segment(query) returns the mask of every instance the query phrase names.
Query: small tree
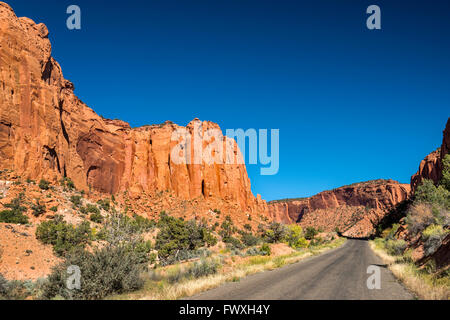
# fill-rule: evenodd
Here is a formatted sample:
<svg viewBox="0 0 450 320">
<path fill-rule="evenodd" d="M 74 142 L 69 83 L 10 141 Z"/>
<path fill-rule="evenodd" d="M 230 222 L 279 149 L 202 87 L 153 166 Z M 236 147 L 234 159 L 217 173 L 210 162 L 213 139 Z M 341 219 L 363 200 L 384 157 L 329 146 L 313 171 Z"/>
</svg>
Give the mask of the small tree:
<svg viewBox="0 0 450 320">
<path fill-rule="evenodd" d="M 284 241 L 287 234 L 288 234 L 288 230 L 285 225 L 282 224 L 277 222 L 273 222 L 275 223 L 270 224 L 268 228 L 265 232 L 265 239 L 270 243 L 275 243 Z"/>
<path fill-rule="evenodd" d="M 318 232 L 315 228 L 311 226 L 306 228 L 305 237 L 308 240 L 313 240 L 318 233 Z"/>
<path fill-rule="evenodd" d="M 442 161 L 443 166 L 442 177 L 440 183 L 446 190 L 450 191 L 450 154 L 446 154 L 443 160 Z"/>
<path fill-rule="evenodd" d="M 289 245 L 293 248 L 302 248 L 307 247 L 307 242 L 305 238 L 303 236 L 303 230 L 299 225 L 293 224 L 288 226 L 289 231 L 286 237 L 286 240 Z"/>
<path fill-rule="evenodd" d="M 46 206 L 42 204 L 41 204 L 39 199 L 37 199 L 35 204 L 32 204 L 31 207 L 33 214 L 36 217 L 38 217 L 46 212 Z"/>
<path fill-rule="evenodd" d="M 47 181 L 43 179 L 41 180 L 40 180 L 39 184 L 39 188 L 43 190 L 49 190 L 50 186 L 50 183 Z"/>
</svg>

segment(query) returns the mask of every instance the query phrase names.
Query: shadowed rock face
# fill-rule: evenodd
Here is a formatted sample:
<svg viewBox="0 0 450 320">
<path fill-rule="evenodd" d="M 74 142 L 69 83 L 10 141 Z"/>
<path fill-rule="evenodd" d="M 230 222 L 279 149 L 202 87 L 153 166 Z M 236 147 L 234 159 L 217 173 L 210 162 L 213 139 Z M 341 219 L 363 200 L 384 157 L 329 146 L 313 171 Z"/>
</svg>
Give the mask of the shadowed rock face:
<svg viewBox="0 0 450 320">
<path fill-rule="evenodd" d="M 217 197 L 237 203 L 245 211 L 266 211 L 266 203 L 253 197 L 245 165 L 218 164 L 208 165 L 174 164 L 171 158 L 171 150 L 178 142 L 172 140 L 172 133 L 181 127 L 169 122 L 162 124 L 133 129 L 125 122 L 118 120 L 108 120 L 99 116 L 75 96 L 73 84 L 64 79 L 60 66 L 51 56 L 51 48 L 47 27 L 43 24 L 37 24 L 27 18 L 18 18 L 7 4 L 0 2 L 0 167 L 13 169 L 25 179 L 46 179 L 54 182 L 63 177 L 70 177 L 78 189 L 94 190 L 106 193 L 117 193 L 126 191 L 137 196 L 142 192 L 153 193 L 160 191 L 171 190 L 180 198 L 189 199 L 200 197 Z M 220 129 L 216 124 L 195 119 L 186 128 L 191 134 L 202 136 L 210 128 Z M 222 142 L 235 148 L 234 157 L 241 157 L 235 141 L 224 137 Z"/>
<path fill-rule="evenodd" d="M 375 228 L 379 221 L 387 214 L 398 204 L 408 198 L 410 191 L 410 186 L 407 184 L 401 184 L 392 180 L 376 180 L 351 185 L 320 193 L 310 198 L 295 200 L 276 201 L 268 203 L 269 209 L 269 214 L 273 219 L 287 223 L 298 223 L 304 227 L 311 226 L 317 228 L 321 228 L 325 231 L 334 231 L 337 227 L 345 236 L 359 238 L 367 237 L 371 235 L 375 232 Z"/>
<path fill-rule="evenodd" d="M 446 154 L 448 154 L 450 150 L 450 118 L 449 118 L 446 125 L 445 129 L 443 133 L 443 139 L 442 146 L 437 150 L 428 155 L 425 159 L 421 161 L 418 172 L 412 176 L 411 181 L 411 186 L 413 193 L 415 191 L 422 181 L 424 179 L 431 179 L 436 185 L 442 177 L 442 172 L 443 168 L 442 164 L 442 160 Z"/>
</svg>

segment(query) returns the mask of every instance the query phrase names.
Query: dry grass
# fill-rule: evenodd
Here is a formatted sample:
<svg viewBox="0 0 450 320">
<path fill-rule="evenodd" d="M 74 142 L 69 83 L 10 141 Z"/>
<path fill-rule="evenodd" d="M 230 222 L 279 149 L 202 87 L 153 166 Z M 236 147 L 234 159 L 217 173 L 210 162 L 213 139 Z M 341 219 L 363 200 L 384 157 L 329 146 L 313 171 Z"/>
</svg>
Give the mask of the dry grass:
<svg viewBox="0 0 450 320">
<path fill-rule="evenodd" d="M 311 256 L 320 254 L 331 249 L 339 247 L 344 244 L 346 240 L 342 237 L 332 242 L 312 249 L 306 249 L 289 254 L 276 257 L 268 257 L 258 256 L 249 258 L 234 266 L 232 270 L 222 271 L 217 274 L 195 279 L 183 281 L 173 284 L 171 284 L 164 280 L 154 281 L 148 280 L 143 289 L 133 293 L 115 296 L 109 298 L 116 300 L 174 300 L 195 295 L 195 294 L 215 288 L 226 282 L 238 282 L 240 279 L 249 275 L 269 270 L 273 270 L 280 267 L 297 262 Z"/>
<path fill-rule="evenodd" d="M 403 261 L 397 257 L 388 254 L 382 246 L 371 240 L 370 245 L 371 249 L 388 265 L 389 269 L 403 284 L 417 295 L 420 299 L 429 300 L 450 300 L 450 289 L 449 285 L 450 283 L 448 278 L 441 281 L 436 281 L 432 275 L 427 274 L 423 271 L 418 269 L 414 264 Z"/>
</svg>

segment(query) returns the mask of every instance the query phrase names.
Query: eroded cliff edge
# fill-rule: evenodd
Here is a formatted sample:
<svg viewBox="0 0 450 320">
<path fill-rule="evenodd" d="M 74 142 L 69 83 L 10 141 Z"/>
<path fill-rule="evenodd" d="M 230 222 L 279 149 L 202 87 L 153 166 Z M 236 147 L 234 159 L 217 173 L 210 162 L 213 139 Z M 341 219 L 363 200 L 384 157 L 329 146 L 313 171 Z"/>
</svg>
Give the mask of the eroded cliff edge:
<svg viewBox="0 0 450 320">
<path fill-rule="evenodd" d="M 181 127 L 169 122 L 160 125 L 132 128 L 124 121 L 103 119 L 74 95 L 74 85 L 63 77 L 60 65 L 52 58 L 48 30 L 44 24 L 37 24 L 27 18 L 18 18 L 8 5 L 0 2 L 0 167 L 13 169 L 24 179 L 45 179 L 55 182 L 64 177 L 71 177 L 78 189 L 114 194 L 124 192 L 136 197 L 143 193 L 150 194 L 170 190 L 181 199 L 218 198 L 238 204 L 242 211 L 263 212 L 267 209 L 265 202 L 253 196 L 245 165 L 235 164 L 174 164 L 170 156 L 171 150 L 178 142 L 172 140 L 172 133 Z M 191 134 L 202 135 L 210 128 L 219 128 L 216 124 L 196 119 L 185 127 Z M 223 143 L 233 145 L 236 149 L 235 156 L 239 157 L 240 153 L 234 141 L 223 137 Z"/>
</svg>

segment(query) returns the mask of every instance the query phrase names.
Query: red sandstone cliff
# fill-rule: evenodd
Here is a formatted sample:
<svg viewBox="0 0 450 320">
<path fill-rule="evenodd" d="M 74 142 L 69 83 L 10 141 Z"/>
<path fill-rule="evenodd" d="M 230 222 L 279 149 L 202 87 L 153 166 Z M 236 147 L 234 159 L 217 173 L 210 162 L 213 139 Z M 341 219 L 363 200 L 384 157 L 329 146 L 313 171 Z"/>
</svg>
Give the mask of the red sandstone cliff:
<svg viewBox="0 0 450 320">
<path fill-rule="evenodd" d="M 284 200 L 271 202 L 268 204 L 269 208 L 269 214 L 273 219 L 287 223 L 298 223 L 304 227 L 311 226 L 324 229 L 324 231 L 334 231 L 337 227 L 345 236 L 354 237 L 367 237 L 373 234 L 378 223 L 386 214 L 398 204 L 408 198 L 410 191 L 410 186 L 406 184 L 401 184 L 392 180 L 376 180 L 351 185 L 320 193 L 312 197 L 298 200 Z"/>
<path fill-rule="evenodd" d="M 428 155 L 425 159 L 421 161 L 418 172 L 412 176 L 411 181 L 411 187 L 413 192 L 414 192 L 423 179 L 431 179 L 434 183 L 438 183 L 442 176 L 442 160 L 446 154 L 448 154 L 450 150 L 450 118 L 449 118 L 446 125 L 445 129 L 443 133 L 443 139 L 442 146 L 437 150 Z"/>
<path fill-rule="evenodd" d="M 137 197 L 142 193 L 152 194 L 161 191 L 169 190 L 182 199 L 215 197 L 237 203 L 243 211 L 266 211 L 266 203 L 253 197 L 245 165 L 213 164 L 174 164 L 170 156 L 172 148 L 178 143 L 171 140 L 173 132 L 182 127 L 169 123 L 133 129 L 126 123 L 118 120 L 107 120 L 100 117 L 75 96 L 73 84 L 64 79 L 60 66 L 51 56 L 51 46 L 48 36 L 49 32 L 44 24 L 37 24 L 27 18 L 17 18 L 14 12 L 7 4 L 0 2 L 0 168 L 12 168 L 24 179 L 46 179 L 54 182 L 66 176 L 72 179 L 78 189 L 91 189 L 106 193 L 120 193 L 125 191 Z M 191 134 L 203 136 L 206 130 L 220 127 L 210 122 L 202 122 L 196 119 L 186 127 Z M 241 155 L 234 141 L 223 137 L 223 143 L 235 147 L 234 157 Z"/>
</svg>

